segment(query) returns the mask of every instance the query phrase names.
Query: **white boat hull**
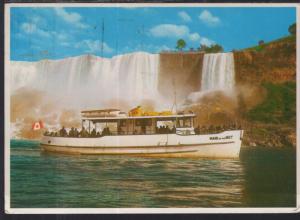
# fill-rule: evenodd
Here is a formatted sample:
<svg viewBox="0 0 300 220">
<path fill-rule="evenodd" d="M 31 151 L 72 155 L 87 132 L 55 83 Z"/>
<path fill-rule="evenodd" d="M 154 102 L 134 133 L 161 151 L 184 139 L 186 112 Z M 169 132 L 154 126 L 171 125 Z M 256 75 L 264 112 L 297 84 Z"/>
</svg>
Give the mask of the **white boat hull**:
<svg viewBox="0 0 300 220">
<path fill-rule="evenodd" d="M 41 147 L 44 151 L 64 153 L 79 154 L 92 154 L 115 155 L 122 155 L 127 154 L 148 156 L 171 157 L 203 157 L 226 158 L 235 158 L 239 156 L 243 131 L 237 130 L 233 131 L 226 131 L 218 134 L 196 135 L 186 135 L 186 136 L 175 134 L 134 135 L 106 136 L 101 137 L 91 138 L 54 137 L 46 136 L 45 135 L 41 142 Z"/>
</svg>

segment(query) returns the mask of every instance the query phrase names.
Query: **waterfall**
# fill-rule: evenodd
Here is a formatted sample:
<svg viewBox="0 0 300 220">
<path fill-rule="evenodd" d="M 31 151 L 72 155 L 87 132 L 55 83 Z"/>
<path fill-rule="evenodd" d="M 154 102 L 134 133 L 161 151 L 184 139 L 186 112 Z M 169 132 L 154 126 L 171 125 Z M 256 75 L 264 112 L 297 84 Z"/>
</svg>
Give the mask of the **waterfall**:
<svg viewBox="0 0 300 220">
<path fill-rule="evenodd" d="M 202 72 L 201 89 L 201 91 L 222 90 L 230 90 L 234 88 L 235 82 L 234 60 L 233 53 L 218 53 L 214 54 L 205 54 L 204 56 Z"/>
<path fill-rule="evenodd" d="M 78 103 L 83 103 L 81 107 L 101 106 L 101 103 L 111 100 L 119 100 L 134 105 L 145 99 L 156 100 L 158 94 L 157 90 L 158 82 L 158 67 L 159 55 L 151 54 L 143 52 L 138 52 L 134 53 L 116 56 L 110 59 L 87 55 L 56 60 L 44 60 L 36 62 L 31 62 L 11 61 L 10 70 L 11 91 L 13 92 L 20 88 L 24 88 L 35 89 L 50 94 L 54 97 L 65 97 L 65 100 L 72 101 Z"/>
</svg>

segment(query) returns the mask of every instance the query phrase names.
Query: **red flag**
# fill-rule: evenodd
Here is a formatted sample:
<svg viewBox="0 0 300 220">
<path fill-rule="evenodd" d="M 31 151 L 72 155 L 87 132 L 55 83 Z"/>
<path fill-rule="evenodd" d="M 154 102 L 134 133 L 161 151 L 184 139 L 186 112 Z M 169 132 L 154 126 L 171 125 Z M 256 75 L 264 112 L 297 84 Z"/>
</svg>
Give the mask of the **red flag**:
<svg viewBox="0 0 300 220">
<path fill-rule="evenodd" d="M 32 128 L 34 130 L 39 130 L 43 128 L 44 127 L 42 121 L 38 121 L 38 122 L 33 123 Z"/>
</svg>

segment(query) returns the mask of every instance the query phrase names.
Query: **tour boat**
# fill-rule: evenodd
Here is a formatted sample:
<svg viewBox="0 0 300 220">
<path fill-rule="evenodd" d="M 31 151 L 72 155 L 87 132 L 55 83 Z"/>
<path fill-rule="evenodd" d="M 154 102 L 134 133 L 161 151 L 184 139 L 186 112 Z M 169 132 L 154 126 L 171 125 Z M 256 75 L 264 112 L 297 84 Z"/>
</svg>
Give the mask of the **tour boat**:
<svg viewBox="0 0 300 220">
<path fill-rule="evenodd" d="M 202 157 L 225 158 L 235 158 L 239 156 L 243 134 L 243 130 L 235 128 L 227 129 L 227 130 L 203 132 L 198 128 L 194 129 L 194 120 L 196 116 L 193 112 L 189 112 L 173 113 L 169 111 L 159 112 L 142 112 L 139 106 L 128 113 L 122 112 L 118 109 L 88 110 L 81 112 L 82 120 L 82 130 L 85 131 L 80 134 L 71 131 L 67 134 L 46 133 L 43 137 L 41 143 L 41 148 L 43 151 L 63 153 L 78 154 L 123 155 L 157 156 L 162 157 Z"/>
</svg>

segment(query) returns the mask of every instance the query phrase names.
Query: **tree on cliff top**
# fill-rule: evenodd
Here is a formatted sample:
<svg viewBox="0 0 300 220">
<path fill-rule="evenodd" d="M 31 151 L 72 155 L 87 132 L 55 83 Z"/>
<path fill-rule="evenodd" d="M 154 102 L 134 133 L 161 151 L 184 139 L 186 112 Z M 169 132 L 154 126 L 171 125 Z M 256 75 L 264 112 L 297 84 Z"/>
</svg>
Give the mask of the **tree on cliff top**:
<svg viewBox="0 0 300 220">
<path fill-rule="evenodd" d="M 215 45 L 211 45 L 211 46 L 206 48 L 205 51 L 207 53 L 214 53 L 223 52 L 224 51 L 222 46 L 218 44 L 213 44 Z"/>
<path fill-rule="evenodd" d="M 289 33 L 292 35 L 296 35 L 296 23 L 293 23 L 295 24 L 290 25 L 288 29 Z"/>
<path fill-rule="evenodd" d="M 200 44 L 200 47 L 198 49 L 199 51 L 204 52 L 207 50 L 208 46 L 203 44 Z"/>
<path fill-rule="evenodd" d="M 182 51 L 182 49 L 186 47 L 186 43 L 183 39 L 179 39 L 177 42 L 176 50 L 177 49 L 179 50 Z"/>
</svg>

